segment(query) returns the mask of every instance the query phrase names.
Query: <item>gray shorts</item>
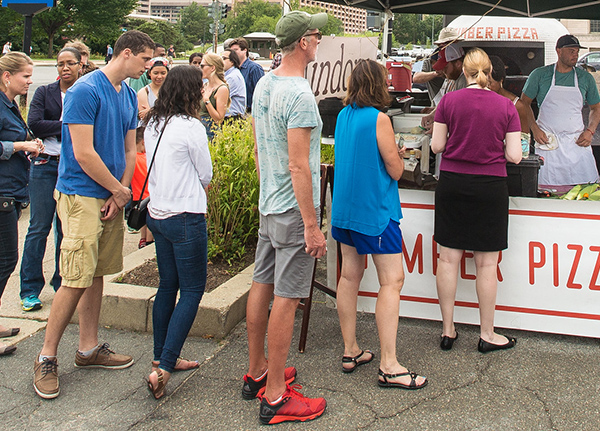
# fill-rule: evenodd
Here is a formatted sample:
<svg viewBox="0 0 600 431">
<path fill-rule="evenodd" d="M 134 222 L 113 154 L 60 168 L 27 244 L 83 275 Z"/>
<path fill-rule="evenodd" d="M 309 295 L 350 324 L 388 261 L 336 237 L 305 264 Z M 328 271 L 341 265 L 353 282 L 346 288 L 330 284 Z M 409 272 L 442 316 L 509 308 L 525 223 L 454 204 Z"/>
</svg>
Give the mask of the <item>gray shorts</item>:
<svg viewBox="0 0 600 431">
<path fill-rule="evenodd" d="M 282 214 L 260 215 L 260 222 L 253 280 L 258 283 L 274 285 L 274 294 L 279 297 L 290 298 L 305 298 L 309 296 L 315 259 L 305 252 L 304 226 L 299 209 L 291 209 Z"/>
</svg>

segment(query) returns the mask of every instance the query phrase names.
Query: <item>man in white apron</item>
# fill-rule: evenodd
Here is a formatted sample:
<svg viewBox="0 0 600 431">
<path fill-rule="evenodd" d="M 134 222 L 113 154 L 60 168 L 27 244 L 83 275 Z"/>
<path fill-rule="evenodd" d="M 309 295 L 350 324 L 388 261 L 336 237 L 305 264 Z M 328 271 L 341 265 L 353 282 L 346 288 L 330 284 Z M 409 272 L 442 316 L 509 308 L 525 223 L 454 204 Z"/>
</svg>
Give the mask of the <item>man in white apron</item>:
<svg viewBox="0 0 600 431">
<path fill-rule="evenodd" d="M 548 185 L 568 185 L 597 182 L 599 178 L 595 160 L 590 146 L 593 136 L 600 121 L 600 98 L 594 78 L 586 71 L 575 67 L 581 47 L 577 38 L 571 35 L 564 35 L 559 38 L 556 45 L 558 57 L 557 63 L 535 69 L 530 75 L 523 89 L 521 100 L 528 106 L 530 113 L 530 126 L 537 143 L 554 145 L 549 138 L 549 133 L 555 136 L 558 147 L 552 150 L 536 149 L 536 153 L 545 158 L 539 174 L 539 184 Z M 588 127 L 584 126 L 582 112 L 584 101 L 590 106 L 590 113 Z M 530 104 L 534 98 L 538 98 L 539 114 L 536 124 Z"/>
</svg>

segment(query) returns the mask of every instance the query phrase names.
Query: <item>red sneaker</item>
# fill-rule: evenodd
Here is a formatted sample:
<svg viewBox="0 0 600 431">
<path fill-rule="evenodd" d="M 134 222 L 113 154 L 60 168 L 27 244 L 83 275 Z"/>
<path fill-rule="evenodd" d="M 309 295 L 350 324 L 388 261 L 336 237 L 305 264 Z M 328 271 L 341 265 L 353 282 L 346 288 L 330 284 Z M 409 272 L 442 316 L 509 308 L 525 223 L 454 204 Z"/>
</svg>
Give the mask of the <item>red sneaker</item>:
<svg viewBox="0 0 600 431">
<path fill-rule="evenodd" d="M 262 397 L 262 393 L 264 393 L 264 389 L 266 385 L 268 371 L 259 380 L 255 380 L 248 374 L 244 375 L 244 384 L 242 390 L 242 397 L 247 400 L 250 400 L 258 397 L 260 400 Z M 297 374 L 297 370 L 293 367 L 289 367 L 284 370 L 286 384 L 292 383 L 295 379 Z"/>
<path fill-rule="evenodd" d="M 301 385 L 295 385 L 291 387 L 288 385 L 281 399 L 275 404 L 271 404 L 266 397 L 262 397 L 260 409 L 259 419 L 262 424 L 275 424 L 283 422 L 302 422 L 312 420 L 320 416 L 324 413 L 326 406 L 326 400 L 323 398 L 309 398 L 296 391 L 295 389 L 301 389 Z"/>
</svg>

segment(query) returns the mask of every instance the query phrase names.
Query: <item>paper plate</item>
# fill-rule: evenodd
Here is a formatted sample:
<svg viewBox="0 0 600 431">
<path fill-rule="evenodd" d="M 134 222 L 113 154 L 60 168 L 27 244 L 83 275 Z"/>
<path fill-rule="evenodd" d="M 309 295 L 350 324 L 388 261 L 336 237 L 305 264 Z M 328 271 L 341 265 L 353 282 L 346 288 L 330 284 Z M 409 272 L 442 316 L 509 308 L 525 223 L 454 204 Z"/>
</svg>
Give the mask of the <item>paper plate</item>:
<svg viewBox="0 0 600 431">
<path fill-rule="evenodd" d="M 548 132 L 544 132 L 548 138 L 549 142 L 548 144 L 543 144 L 536 141 L 535 143 L 535 147 L 541 150 L 548 151 L 554 150 L 558 148 L 558 142 L 556 136 L 553 134 Z"/>
</svg>

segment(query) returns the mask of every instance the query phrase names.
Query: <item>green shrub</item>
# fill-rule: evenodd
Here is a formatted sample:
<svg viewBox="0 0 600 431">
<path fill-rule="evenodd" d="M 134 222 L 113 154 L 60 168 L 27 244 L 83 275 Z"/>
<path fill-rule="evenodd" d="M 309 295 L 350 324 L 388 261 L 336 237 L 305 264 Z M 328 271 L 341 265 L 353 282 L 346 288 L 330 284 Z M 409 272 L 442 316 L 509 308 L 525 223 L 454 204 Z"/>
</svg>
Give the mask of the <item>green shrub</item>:
<svg viewBox="0 0 600 431">
<path fill-rule="evenodd" d="M 208 260 L 223 259 L 230 263 L 244 255 L 248 245 L 255 245 L 257 238 L 259 219 L 258 205 L 259 193 L 259 183 L 254 160 L 254 144 L 251 120 L 247 119 L 234 122 L 225 122 L 221 128 L 216 130 L 214 139 L 209 145 L 213 167 L 213 177 L 209 187 L 207 223 L 208 233 Z M 333 164 L 334 146 L 322 144 L 321 149 L 321 162 Z"/>
<path fill-rule="evenodd" d="M 251 122 L 250 119 L 224 123 L 221 129 L 216 131 L 214 139 L 209 145 L 213 164 L 213 177 L 209 187 L 207 223 L 208 233 L 208 260 L 222 258 L 230 263 L 245 254 L 246 246 L 256 242 L 259 222 L 258 202 L 259 192 L 259 184 L 255 166 L 253 149 L 254 145 Z"/>
</svg>

